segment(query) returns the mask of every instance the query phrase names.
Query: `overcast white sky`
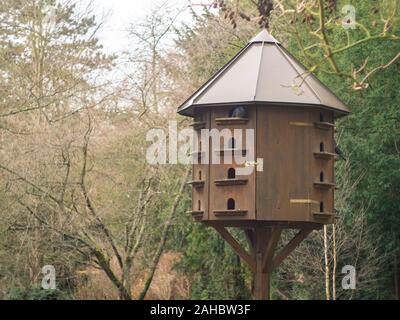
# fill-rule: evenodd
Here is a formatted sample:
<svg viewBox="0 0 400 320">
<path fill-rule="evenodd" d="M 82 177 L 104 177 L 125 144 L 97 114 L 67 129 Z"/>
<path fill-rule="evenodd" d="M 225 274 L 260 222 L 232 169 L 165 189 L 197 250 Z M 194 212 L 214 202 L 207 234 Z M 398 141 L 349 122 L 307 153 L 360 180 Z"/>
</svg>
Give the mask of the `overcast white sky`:
<svg viewBox="0 0 400 320">
<path fill-rule="evenodd" d="M 209 0 L 126 0 L 92 0 L 92 5 L 94 8 L 96 15 L 106 17 L 105 23 L 100 31 L 99 36 L 100 40 L 104 46 L 105 50 L 109 52 L 118 52 L 126 49 L 129 44 L 126 35 L 126 28 L 133 23 L 150 12 L 152 7 L 166 3 L 170 7 L 175 6 L 178 8 L 187 7 L 189 3 L 209 3 L 213 1 Z M 187 10 L 180 15 L 179 20 L 182 21 L 189 22 L 191 18 Z"/>
</svg>

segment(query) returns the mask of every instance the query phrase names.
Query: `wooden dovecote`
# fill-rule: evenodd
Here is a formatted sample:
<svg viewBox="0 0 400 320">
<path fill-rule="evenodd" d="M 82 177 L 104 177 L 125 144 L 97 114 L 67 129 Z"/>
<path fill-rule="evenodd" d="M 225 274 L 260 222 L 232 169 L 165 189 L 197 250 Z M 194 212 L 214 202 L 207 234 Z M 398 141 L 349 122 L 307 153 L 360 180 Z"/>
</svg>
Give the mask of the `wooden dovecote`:
<svg viewBox="0 0 400 320">
<path fill-rule="evenodd" d="M 197 142 L 195 158 L 212 160 L 215 156 L 222 158 L 227 154 L 245 156 L 253 151 L 254 159 L 245 163 L 203 162 L 193 163 L 192 196 L 192 208 L 190 212 L 194 219 L 215 228 L 221 235 L 249 265 L 249 258 L 255 274 L 255 298 L 268 298 L 268 275 L 293 248 L 313 230 L 334 221 L 334 192 L 335 188 L 334 167 L 336 156 L 334 152 L 334 120 L 349 113 L 348 109 L 335 95 L 304 67 L 274 38 L 265 29 L 255 37 L 233 58 L 178 108 L 178 113 L 194 118 L 193 127 Z M 284 251 L 274 257 L 274 251 L 283 228 L 299 228 L 299 233 Z M 252 255 L 239 248 L 225 227 L 237 227 L 244 230 L 253 251 Z M 231 136 L 227 141 L 221 136 L 218 144 L 210 144 L 206 149 L 201 138 L 202 130 L 231 132 Z M 250 146 L 245 138 L 247 130 L 253 130 L 254 138 Z M 240 144 L 236 142 L 234 130 L 243 132 L 243 138 Z M 237 174 L 245 166 L 254 168 L 250 174 Z M 257 258 L 257 249 L 262 256 Z"/>
</svg>

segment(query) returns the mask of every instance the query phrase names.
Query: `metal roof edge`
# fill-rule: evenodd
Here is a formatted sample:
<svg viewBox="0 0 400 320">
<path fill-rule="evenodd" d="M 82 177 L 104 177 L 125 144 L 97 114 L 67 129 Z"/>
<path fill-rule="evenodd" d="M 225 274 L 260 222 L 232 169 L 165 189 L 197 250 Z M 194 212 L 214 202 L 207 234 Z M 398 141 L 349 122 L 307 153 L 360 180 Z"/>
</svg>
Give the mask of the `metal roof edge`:
<svg viewBox="0 0 400 320">
<path fill-rule="evenodd" d="M 241 49 L 224 65 L 216 72 L 202 85 L 179 106 L 177 110 L 178 113 L 186 108 L 190 106 L 190 105 L 185 107 L 185 104 L 193 98 L 195 99 L 199 97 L 194 98 L 197 94 L 201 95 L 202 94 L 201 90 L 205 89 L 205 87 L 209 85 L 217 79 L 226 71 L 233 62 L 237 60 L 237 58 L 249 48 L 253 43 L 249 43 Z"/>
<path fill-rule="evenodd" d="M 246 105 L 265 104 L 263 105 L 282 107 L 320 107 L 334 112 L 337 116 L 334 118 L 338 118 L 344 116 L 351 113 L 348 109 L 347 111 L 338 109 L 322 104 L 300 103 L 286 102 L 264 101 L 258 101 L 252 100 L 254 101 L 248 101 L 226 102 L 221 103 L 199 104 L 194 104 L 190 106 L 194 108 L 203 107 L 218 107 L 229 106 Z M 178 111 L 179 114 L 184 114 Z"/>
<path fill-rule="evenodd" d="M 313 106 L 320 105 L 327 109 L 334 110 L 336 114 L 346 114 L 350 113 L 348 106 L 327 86 L 313 73 L 308 71 L 308 69 L 299 61 L 284 47 L 277 41 L 271 41 L 275 39 L 266 30 L 262 30 L 258 35 L 253 38 L 216 72 L 177 108 L 178 114 L 185 114 L 185 110 L 193 107 L 206 106 L 229 105 L 248 103 L 263 103 L 279 105 L 284 105 L 303 106 L 308 105 Z M 291 103 L 284 101 L 280 102 L 257 101 L 257 95 L 262 59 L 265 47 L 270 45 L 276 46 L 279 52 L 289 65 L 302 80 L 319 102 L 320 103 L 301 103 L 297 102 Z M 197 104 L 197 101 L 212 87 L 215 82 L 227 72 L 242 55 L 244 55 L 253 44 L 261 45 L 260 58 L 258 72 L 256 80 L 254 95 L 252 101 L 214 103 L 208 104 Z M 330 95 L 326 99 L 320 96 L 317 84 Z M 302 69 L 309 74 L 304 76 L 298 68 Z M 312 81 L 317 81 L 312 85 L 308 77 L 312 77 Z"/>
<path fill-rule="evenodd" d="M 345 106 L 347 113 L 351 113 L 346 103 L 341 99 L 326 85 L 313 73 L 311 71 L 310 75 L 321 85 L 337 99 Z M 304 65 L 289 52 L 285 47 L 281 46 L 280 46 L 283 51 L 291 58 L 295 60 L 300 66 L 306 70 L 309 70 Z M 343 111 L 344 110 L 336 109 L 337 110 Z"/>
</svg>

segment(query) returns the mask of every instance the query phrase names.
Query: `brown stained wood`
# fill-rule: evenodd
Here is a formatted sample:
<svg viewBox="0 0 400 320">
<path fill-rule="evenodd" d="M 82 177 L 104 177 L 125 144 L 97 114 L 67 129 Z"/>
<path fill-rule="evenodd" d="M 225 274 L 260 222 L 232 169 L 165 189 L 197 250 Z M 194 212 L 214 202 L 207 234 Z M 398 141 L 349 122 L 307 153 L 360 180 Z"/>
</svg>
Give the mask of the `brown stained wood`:
<svg viewBox="0 0 400 320">
<path fill-rule="evenodd" d="M 281 251 L 273 260 L 274 255 L 281 233 L 281 228 L 277 227 L 264 227 L 256 226 L 252 229 L 244 229 L 248 241 L 250 245 L 250 254 L 238 243 L 224 226 L 212 225 L 221 236 L 233 249 L 249 266 L 253 272 L 253 297 L 257 300 L 266 300 L 270 299 L 270 279 L 273 268 L 280 264 L 287 255 L 291 253 L 294 249 L 313 229 L 310 227 L 302 229 Z"/>
<path fill-rule="evenodd" d="M 217 125 L 242 125 L 247 123 L 249 119 L 247 118 L 228 117 L 224 118 L 216 118 L 215 121 Z"/>
<path fill-rule="evenodd" d="M 319 204 L 323 202 L 324 211 L 333 212 L 334 181 L 333 168 L 335 155 L 328 151 L 333 150 L 333 111 L 314 108 L 281 107 L 256 105 L 248 106 L 248 118 L 245 124 L 231 125 L 217 124 L 217 119 L 228 117 L 231 107 L 217 107 L 199 110 L 205 114 L 198 118 L 205 122 L 207 128 L 229 130 L 233 133 L 233 129 L 255 129 L 256 139 L 256 158 L 262 159 L 265 164 L 263 171 L 254 171 L 248 176 L 237 176 L 233 179 L 228 179 L 228 171 L 243 166 L 235 163 L 234 157 L 231 164 L 222 164 L 225 153 L 243 154 L 243 150 L 248 150 L 244 132 L 241 144 L 232 149 L 224 149 L 226 142 L 221 136 L 219 146 L 212 145 L 208 155 L 210 159 L 214 157 L 220 160 L 221 164 L 195 164 L 193 168 L 203 168 L 204 191 L 199 182 L 193 189 L 193 200 L 201 203 L 201 210 L 205 211 L 202 222 L 210 220 L 222 221 L 227 225 L 233 225 L 236 220 L 240 228 L 240 221 L 254 220 L 267 222 L 271 225 L 276 222 L 294 225 L 304 223 L 331 223 L 330 219 L 324 219 L 312 214 L 319 211 Z M 236 212 L 227 211 L 227 199 L 234 199 Z M 292 199 L 313 199 L 312 203 L 305 205 L 293 203 Z M 313 125 L 316 123 L 321 125 L 327 130 L 320 130 Z M 193 202 L 193 210 L 199 210 L 198 204 Z M 319 181 L 321 172 L 324 172 L 323 183 Z M 193 181 L 200 180 L 194 174 Z"/>
<path fill-rule="evenodd" d="M 316 188 L 327 190 L 334 188 L 336 185 L 333 183 L 325 182 L 321 182 L 318 181 L 314 182 L 315 189 Z"/>
<path fill-rule="evenodd" d="M 336 155 L 335 153 L 327 152 L 314 152 L 314 157 L 317 159 L 328 160 L 335 159 Z"/>
<path fill-rule="evenodd" d="M 187 211 L 187 213 L 193 215 L 202 214 L 205 212 L 201 210 L 190 210 L 192 211 Z"/>
<path fill-rule="evenodd" d="M 329 202 L 327 207 L 331 212 L 335 212 L 334 204 L 335 202 L 334 200 L 335 188 L 331 188 L 333 189 L 329 191 Z M 335 173 L 334 164 L 332 164 L 329 169 L 330 173 L 330 181 L 336 182 Z M 334 127 L 330 132 L 332 150 L 336 149 L 335 148 L 334 145 L 335 137 L 335 133 L 336 127 Z M 334 114 L 331 111 L 330 116 L 330 120 L 333 124 L 335 120 Z M 338 155 L 337 154 L 334 158 L 336 162 L 338 158 Z"/>
<path fill-rule="evenodd" d="M 331 212 L 313 212 L 314 217 L 317 219 L 327 219 L 325 220 L 329 219 L 330 220 L 331 218 L 336 216 L 336 214 Z"/>
<path fill-rule="evenodd" d="M 265 164 L 263 172 L 257 172 L 257 220 L 274 221 L 299 221 L 310 222 L 311 215 L 309 206 L 292 205 L 289 199 L 307 199 L 313 187 L 310 172 L 310 162 L 314 159 L 309 137 L 311 132 L 316 129 L 312 126 L 295 126 L 290 123 L 310 123 L 309 112 L 307 108 L 301 110 L 289 107 L 282 108 L 278 107 L 267 107 L 259 106 L 257 110 L 257 158 L 263 158 Z"/>
<path fill-rule="evenodd" d="M 254 229 L 254 242 L 255 250 L 257 254 L 261 254 L 263 258 L 268 244 L 269 243 L 272 235 L 272 231 L 277 227 L 265 227 L 257 225 L 256 225 Z"/>
<path fill-rule="evenodd" d="M 256 258 L 256 271 L 254 275 L 254 290 L 253 295 L 255 300 L 270 300 L 270 282 L 271 274 L 266 272 L 263 272 L 262 267 L 262 255 L 261 253 L 257 253 Z"/>
<path fill-rule="evenodd" d="M 223 149 L 215 150 L 220 156 L 222 156 L 226 154 L 233 154 L 231 155 L 242 154 L 240 155 L 245 156 L 247 152 L 247 150 L 246 149 L 228 148 L 227 149 Z"/>
<path fill-rule="evenodd" d="M 187 184 L 188 184 L 195 188 L 203 188 L 205 184 L 205 181 L 203 180 L 191 180 L 193 181 L 188 181 Z"/>
<path fill-rule="evenodd" d="M 334 123 L 326 122 L 314 122 L 315 129 L 316 128 L 323 130 L 330 130 L 334 128 L 335 127 Z"/>
<path fill-rule="evenodd" d="M 200 206 L 200 211 L 204 212 L 202 216 L 198 216 L 194 217 L 194 221 L 208 221 L 209 217 L 209 166 L 210 165 L 198 163 L 193 165 L 192 176 L 192 181 L 204 181 L 204 187 L 192 187 L 192 211 L 199 211 Z M 210 111 L 204 111 L 196 114 L 196 121 L 206 122 L 205 128 L 210 128 Z M 198 141 L 200 141 L 201 133 L 200 131 L 194 131 L 194 134 L 197 135 Z M 200 144 L 194 149 L 201 151 Z"/>
<path fill-rule="evenodd" d="M 281 235 L 281 228 L 277 227 L 273 228 L 272 232 L 266 247 L 262 262 L 262 271 L 265 272 L 270 273 L 272 268 L 272 260 L 278 243 Z"/>
<path fill-rule="evenodd" d="M 218 152 L 225 147 L 227 142 L 221 137 L 218 146 L 210 145 L 210 159 L 214 156 L 220 160 L 221 164 L 213 164 L 209 165 L 210 174 L 209 183 L 209 188 L 210 220 L 215 221 L 222 221 L 227 224 L 233 221 L 255 220 L 255 181 L 256 183 L 255 170 L 252 174 L 244 176 L 236 176 L 237 179 L 242 178 L 248 180 L 246 184 L 240 185 L 225 185 L 222 187 L 214 183 L 214 181 L 224 180 L 228 178 L 228 170 L 243 167 L 243 164 L 236 164 L 233 156 L 232 163 L 223 164 L 224 157 Z M 246 134 L 245 129 L 256 129 L 256 106 L 250 106 L 247 108 L 248 114 L 248 120 L 245 124 L 237 125 L 216 125 L 216 119 L 228 117 L 232 107 L 219 107 L 211 108 L 210 127 L 219 130 L 229 130 L 233 134 L 233 130 L 238 128 L 243 129 L 242 136 L 242 145 L 236 145 L 238 150 L 247 149 L 246 142 Z M 244 215 L 234 215 L 219 214 L 219 212 L 227 210 L 227 201 L 231 198 L 235 200 L 235 209 L 245 210 L 248 212 Z M 227 149 L 227 151 L 232 152 L 232 149 Z"/>
<path fill-rule="evenodd" d="M 217 186 L 226 186 L 239 185 L 243 185 L 247 183 L 248 181 L 248 179 L 244 179 L 235 178 L 231 179 L 225 179 L 215 180 L 214 183 Z"/>
<path fill-rule="evenodd" d="M 217 226 L 214 226 L 215 229 L 221 236 L 232 248 L 247 264 L 254 273 L 256 270 L 256 265 L 255 261 L 252 256 L 248 253 L 246 251 L 236 240 L 229 232 L 226 228 Z"/>
<path fill-rule="evenodd" d="M 313 228 L 305 228 L 300 230 L 298 234 L 291 240 L 289 242 L 276 256 L 273 260 L 272 265 L 272 270 L 276 269 L 289 254 L 310 234 L 313 230 Z"/>
<path fill-rule="evenodd" d="M 274 228 L 268 228 L 256 226 L 254 230 L 254 239 L 256 266 L 256 271 L 253 276 L 254 286 L 254 290 L 253 295 L 254 299 L 259 300 L 266 300 L 270 299 L 270 273 L 263 271 L 263 261 L 273 236 L 273 232 Z"/>
<path fill-rule="evenodd" d="M 204 121 L 196 121 L 190 124 L 190 126 L 194 127 L 192 128 L 196 130 L 203 129 L 206 127 L 206 122 Z"/>
<path fill-rule="evenodd" d="M 248 210 L 229 209 L 231 210 L 226 209 L 228 210 L 213 210 L 214 214 L 217 216 L 231 217 L 238 216 L 242 216 L 246 215 L 247 211 Z"/>
<path fill-rule="evenodd" d="M 204 158 L 205 152 L 201 151 L 193 151 L 195 152 L 191 152 L 190 155 L 191 156 L 193 157 L 193 160 L 198 159 L 196 160 L 200 160 L 203 156 Z"/>
<path fill-rule="evenodd" d="M 311 212 L 309 216 L 312 221 L 323 223 L 331 223 L 331 219 L 322 219 L 311 213 L 320 211 L 320 203 L 323 202 L 323 211 L 333 212 L 334 204 L 334 187 L 330 187 L 326 185 L 314 185 L 314 182 L 320 182 L 320 175 L 323 171 L 324 181 L 334 183 L 335 179 L 334 174 L 334 161 L 322 161 L 314 157 L 310 164 L 310 177 L 312 180 L 312 185 L 313 187 L 310 191 L 310 198 L 318 201 L 318 205 L 314 205 L 310 206 Z M 329 151 L 334 150 L 334 146 L 333 142 L 334 138 L 334 126 L 330 126 L 325 130 L 319 130 L 316 128 L 312 131 L 310 137 L 311 145 L 313 146 L 312 151 L 316 152 L 320 152 L 320 144 L 323 143 L 324 151 Z M 334 124 L 333 112 L 326 110 L 311 112 L 311 121 L 318 122 L 322 114 L 322 116 L 324 121 L 328 123 Z M 330 159 L 336 159 L 335 155 Z"/>
<path fill-rule="evenodd" d="M 319 222 L 301 222 L 279 221 L 267 221 L 247 219 L 234 219 L 236 220 L 228 219 L 220 219 L 216 220 L 205 220 L 201 222 L 210 227 L 217 226 L 231 227 L 242 228 L 248 228 L 263 227 L 268 228 L 278 226 L 284 229 L 301 229 L 307 227 L 314 228 L 312 229 L 319 230 L 324 226 Z"/>
<path fill-rule="evenodd" d="M 187 211 L 187 213 L 191 215 L 193 219 L 197 220 L 195 221 L 202 220 L 204 213 L 204 211 Z"/>
<path fill-rule="evenodd" d="M 205 155 L 201 142 L 195 149 L 194 159 L 205 160 L 203 156 L 221 163 L 193 165 L 192 209 L 191 213 L 198 221 L 214 227 L 250 267 L 254 273 L 254 298 L 259 299 L 269 299 L 270 277 L 272 270 L 278 266 L 313 229 L 318 229 L 334 220 L 334 193 L 335 187 L 334 164 L 337 158 L 334 152 L 335 116 L 348 114 L 347 108 L 317 81 L 308 83 L 302 90 L 308 93 L 304 95 L 299 95 L 281 86 L 286 76 L 294 73 L 293 64 L 286 65 L 291 58 L 278 48 L 276 40 L 264 31 L 238 55 L 179 108 L 178 113 L 194 117 L 195 136 L 199 137 L 201 128 L 213 129 L 217 132 L 224 130 L 217 144 L 211 144 Z M 245 129 L 253 129 L 255 134 L 255 159 L 242 158 L 240 162 L 233 158 L 231 163 L 222 163 L 233 155 L 242 156 L 248 155 L 252 146 L 246 145 Z M 252 248 L 250 256 L 225 228 L 229 226 L 245 229 L 246 237 Z M 300 229 L 299 233 L 275 256 L 275 252 L 283 227 Z M 264 165 L 262 172 L 260 166 L 246 177 L 237 174 L 237 167 L 250 167 L 262 160 Z M 236 129 L 242 129 L 242 144 L 229 140 L 229 133 L 237 133 Z M 233 112 L 238 106 L 248 108 L 245 113 Z M 229 116 L 241 114 L 247 118 L 233 118 Z M 291 73 L 281 73 L 283 69 Z"/>
</svg>

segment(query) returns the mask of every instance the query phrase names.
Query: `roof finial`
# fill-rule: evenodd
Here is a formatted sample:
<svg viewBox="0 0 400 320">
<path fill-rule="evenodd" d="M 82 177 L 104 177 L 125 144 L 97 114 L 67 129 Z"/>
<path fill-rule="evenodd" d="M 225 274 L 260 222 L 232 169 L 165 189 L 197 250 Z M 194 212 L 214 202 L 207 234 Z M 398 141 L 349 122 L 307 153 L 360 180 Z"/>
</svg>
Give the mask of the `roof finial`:
<svg viewBox="0 0 400 320">
<path fill-rule="evenodd" d="M 257 42 L 276 43 L 280 43 L 266 30 L 268 29 L 264 29 L 260 32 L 248 42 L 252 43 Z"/>
</svg>

